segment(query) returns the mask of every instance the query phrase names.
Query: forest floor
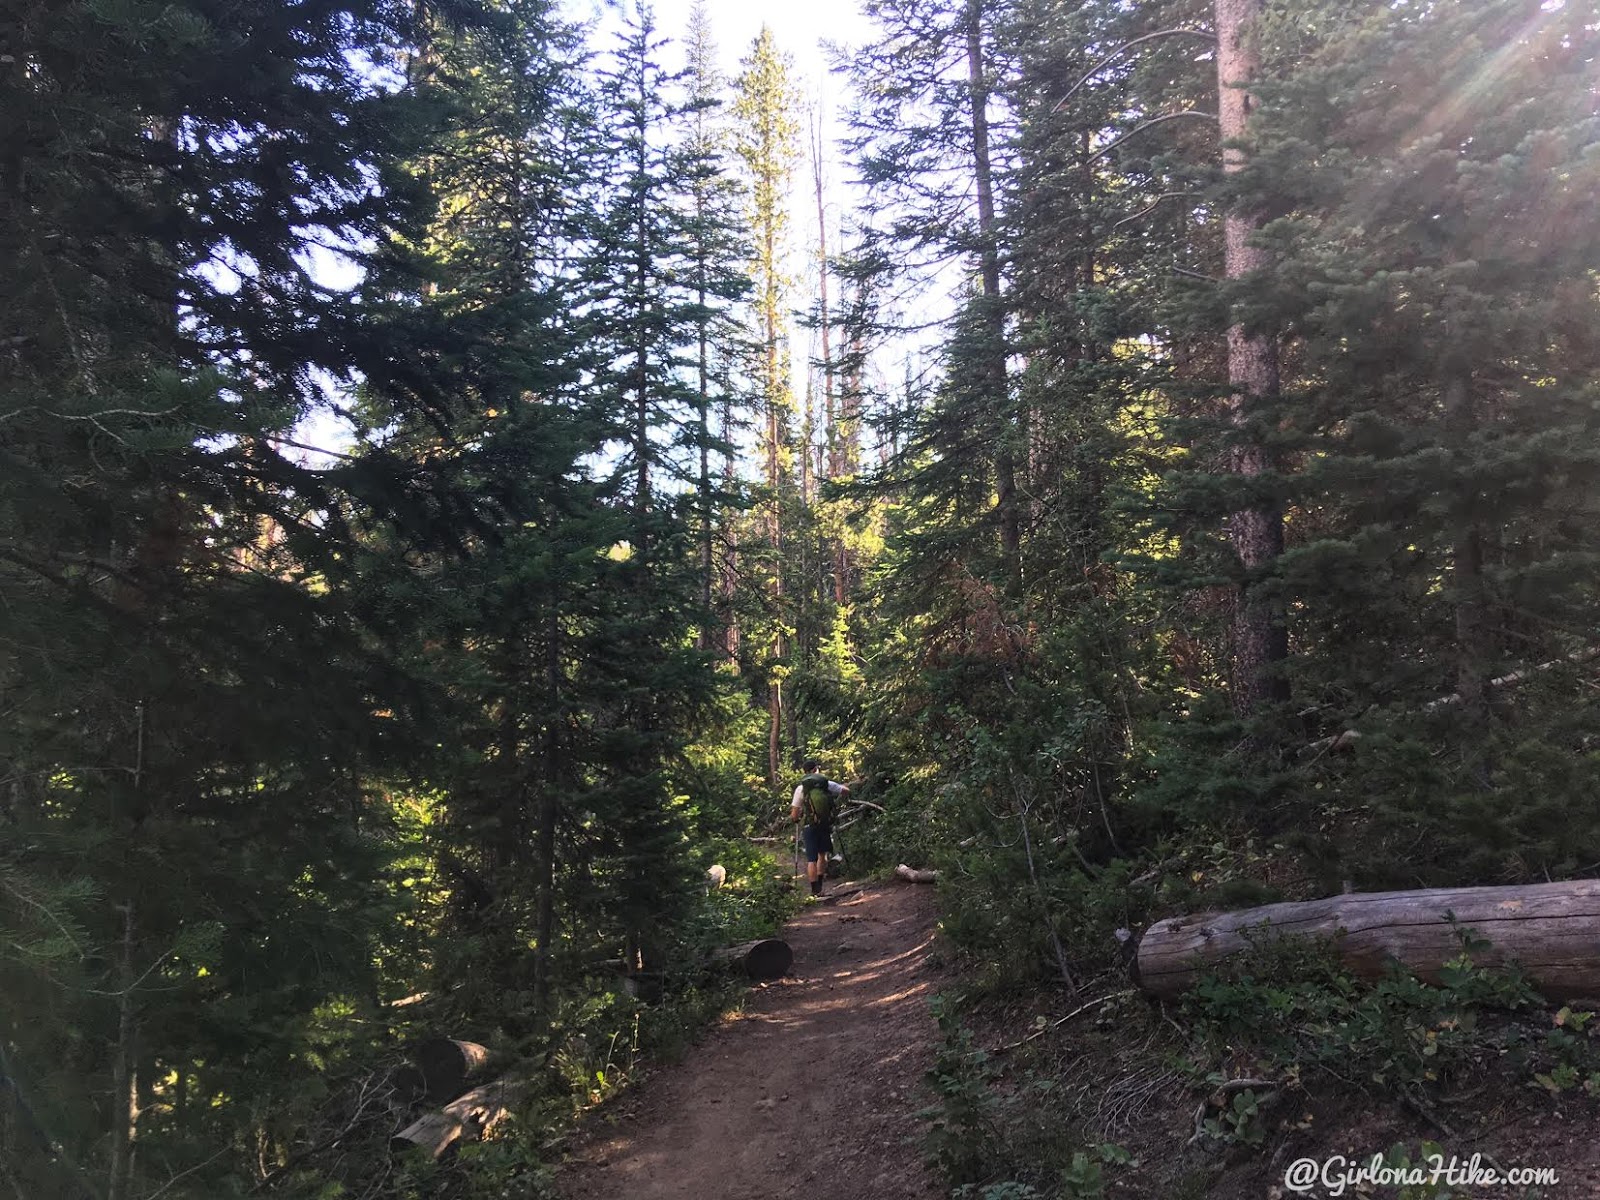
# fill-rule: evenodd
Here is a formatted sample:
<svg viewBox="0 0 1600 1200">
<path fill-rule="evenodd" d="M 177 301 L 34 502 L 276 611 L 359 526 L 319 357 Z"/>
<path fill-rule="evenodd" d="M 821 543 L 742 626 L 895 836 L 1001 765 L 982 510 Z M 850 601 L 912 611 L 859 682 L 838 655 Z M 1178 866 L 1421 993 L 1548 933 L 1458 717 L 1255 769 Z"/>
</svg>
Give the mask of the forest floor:
<svg viewBox="0 0 1600 1200">
<path fill-rule="evenodd" d="M 1479 1064 L 1438 1100 L 1408 1103 L 1394 1091 L 1352 1077 L 1342 1084 L 1325 1072 L 1272 1072 L 1243 1050 L 1222 1064 L 1204 1057 L 1173 1020 L 1118 978 L 1095 981 L 1075 997 L 1041 992 L 1009 1004 L 995 1002 L 966 1013 L 966 1027 L 998 1072 L 992 1089 L 1001 1100 L 991 1160 L 1035 1184 L 1043 1195 L 1128 1200 L 1324 1200 L 1338 1195 L 1386 1200 L 1595 1200 L 1600 1197 L 1600 1100 L 1575 1087 L 1557 1098 L 1533 1082 L 1530 1067 L 1514 1068 L 1488 1035 Z M 1330 1179 L 1398 1146 L 1412 1165 L 1424 1165 L 1435 1151 L 1464 1170 L 1475 1155 L 1496 1168 L 1551 1168 L 1560 1182 L 1543 1188 L 1468 1186 L 1288 1186 L 1287 1172 L 1296 1161 L 1333 1162 Z M 1277 1096 L 1232 1139 L 1197 1137 L 1197 1109 L 1227 1125 L 1222 1095 L 1195 1077 L 1209 1067 L 1232 1079 L 1272 1074 L 1279 1082 L 1256 1090 Z M 1082 1146 L 1093 1163 L 1098 1146 L 1118 1146 L 1120 1162 L 1105 1164 L 1102 1179 L 1076 1190 L 1050 1188 L 1050 1175 L 1069 1166 L 1064 1155 Z M 1536 1038 L 1550 1025 L 1548 1013 L 1516 1018 Z M 1063 1015 L 1081 1013 L 1057 1027 Z"/>
<path fill-rule="evenodd" d="M 721 1020 L 681 1063 L 666 1068 L 592 1117 L 560 1174 L 560 1191 L 573 1200 L 759 1200 L 800 1195 L 825 1195 L 830 1200 L 927 1200 L 943 1194 L 926 1171 L 920 1146 L 925 1075 L 939 1034 L 927 1002 L 946 982 L 932 953 L 937 913 L 933 888 L 908 885 L 834 883 L 834 898 L 806 907 L 782 931 L 796 956 L 789 976 L 754 988 L 744 1009 Z"/>
</svg>

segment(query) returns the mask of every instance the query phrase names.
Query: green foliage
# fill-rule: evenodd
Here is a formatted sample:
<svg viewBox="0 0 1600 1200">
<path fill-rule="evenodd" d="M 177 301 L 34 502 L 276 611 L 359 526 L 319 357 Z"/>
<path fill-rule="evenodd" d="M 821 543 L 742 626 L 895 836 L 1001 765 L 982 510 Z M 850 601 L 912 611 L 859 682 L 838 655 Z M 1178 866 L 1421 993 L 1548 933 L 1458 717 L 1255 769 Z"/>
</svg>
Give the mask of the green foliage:
<svg viewBox="0 0 1600 1200">
<path fill-rule="evenodd" d="M 1473 0 L 1368 8 L 1273 0 L 1246 39 L 1262 59 L 1238 170 L 1223 171 L 1211 124 L 1218 96 L 1199 3 L 868 2 L 878 35 L 850 56 L 849 149 L 867 198 L 844 234 L 820 431 L 796 402 L 800 353 L 786 342 L 799 103 L 781 47 L 766 30 L 748 53 L 729 127 L 704 10 L 680 74 L 643 9 L 599 57 L 551 0 L 306 4 L 85 2 L 11 5 L 0 74 L 0 609 L 0 1065 L 10 1092 L 0 1174 L 19 1193 L 145 1195 L 177 1177 L 198 1195 L 328 1193 L 377 1177 L 384 1123 L 366 1100 L 400 1042 L 442 1026 L 548 1068 L 520 1133 L 445 1168 L 412 1166 L 394 1188 L 454 1195 L 544 1188 L 531 1133 L 615 1092 L 645 1053 L 676 1053 L 726 995 L 694 965 L 709 947 L 769 931 L 794 902 L 784 874 L 742 840 L 782 814 L 794 758 L 819 748 L 868 808 L 842 834 L 853 866 L 937 865 L 946 935 L 982 988 L 1007 992 L 1113 968 L 1117 931 L 1166 913 L 1374 886 L 1569 878 L 1600 862 L 1594 670 L 1600 345 L 1592 6 Z M 1434 985 L 1399 974 L 1363 986 L 1313 948 L 1279 946 L 1198 990 L 1190 1012 L 1215 1039 L 1248 1039 L 1269 1062 L 1416 1090 L 1470 1069 L 1492 1033 L 1551 1097 L 1598 1086 L 1585 1013 L 1528 1033 L 1526 985 L 1463 954 Z M 1008 1168 L 992 1068 L 946 1009 L 933 1158 L 974 1196 L 1101 1192 L 1115 1155 L 1058 1138 L 1038 1176 Z M 1287 651 L 1271 682 L 1293 699 L 1240 712 L 1233 611 L 1247 591 L 1284 617 Z M 1231 327 L 1275 345 L 1277 383 L 1241 418 L 1221 348 Z M 1282 512 L 1285 550 L 1247 573 L 1230 540 L 1241 510 Z M 1262 1099 L 1252 1088 L 1210 1117 L 1220 1140 L 1258 1141 Z M 1221 214 L 1248 215 L 1263 266 L 1229 275 Z M 729 885 L 700 892 L 713 859 Z"/>
<path fill-rule="evenodd" d="M 985 1051 L 974 1046 L 971 1035 L 960 1019 L 956 1001 L 941 995 L 930 1004 L 940 1030 L 942 1042 L 926 1078 L 939 1103 L 921 1114 L 930 1120 L 924 1144 L 930 1165 L 952 1185 L 974 1185 L 989 1177 L 994 1165 L 993 1153 L 999 1142 L 997 1119 L 1000 1102 L 990 1086 L 996 1072 Z"/>
<path fill-rule="evenodd" d="M 1128 1151 L 1115 1143 L 1084 1142 L 1075 1128 L 1063 1128 L 1056 1095 L 1060 1080 L 1030 1072 L 1018 1076 L 1006 1069 L 1005 1064 L 976 1046 L 960 1015 L 961 998 L 941 994 L 931 1004 L 942 1035 L 941 1045 L 927 1079 L 938 1101 L 922 1114 L 929 1122 L 924 1144 L 929 1162 L 952 1189 L 952 1197 L 1023 1197 L 1057 1195 L 1074 1200 L 1092 1200 L 1103 1195 L 1111 1177 L 1121 1168 L 1137 1164 Z"/>
<path fill-rule="evenodd" d="M 1107 1166 L 1122 1167 L 1134 1165 L 1135 1161 L 1127 1150 L 1114 1143 L 1100 1143 L 1074 1153 L 1070 1163 L 1060 1174 L 1062 1200 L 1098 1200 L 1106 1194 L 1107 1180 L 1105 1170 Z"/>
<path fill-rule="evenodd" d="M 1234 1092 L 1215 1116 L 1207 1116 L 1202 1123 L 1203 1132 L 1212 1139 L 1227 1144 L 1258 1148 L 1265 1142 L 1268 1130 L 1263 1117 L 1261 1098 L 1253 1089 L 1246 1088 Z"/>
<path fill-rule="evenodd" d="M 1515 969 L 1481 966 L 1471 958 L 1486 946 L 1463 929 L 1461 954 L 1443 967 L 1436 985 L 1424 982 L 1397 965 L 1376 984 L 1363 984 L 1350 975 L 1327 944 L 1285 937 L 1260 945 L 1225 974 L 1206 977 L 1184 1001 L 1185 1010 L 1216 1045 L 1239 1042 L 1250 1046 L 1272 1070 L 1322 1070 L 1403 1094 L 1415 1088 L 1431 1089 L 1479 1068 L 1486 1049 L 1483 1023 L 1490 1014 L 1518 1012 L 1537 1005 L 1537 996 Z M 1241 1111 L 1238 1092 L 1218 1119 L 1217 1135 L 1250 1142 L 1260 1140 L 1254 1111 Z"/>
<path fill-rule="evenodd" d="M 1434 1160 L 1445 1158 L 1444 1148 L 1437 1142 L 1425 1140 L 1418 1144 L 1414 1153 L 1410 1143 L 1395 1143 L 1382 1156 L 1382 1165 L 1397 1171 L 1420 1169 L 1431 1172 Z M 1426 1182 L 1402 1184 L 1397 1193 L 1404 1200 L 1452 1200 L 1459 1195 L 1442 1180 L 1435 1181 L 1430 1179 Z"/>
</svg>

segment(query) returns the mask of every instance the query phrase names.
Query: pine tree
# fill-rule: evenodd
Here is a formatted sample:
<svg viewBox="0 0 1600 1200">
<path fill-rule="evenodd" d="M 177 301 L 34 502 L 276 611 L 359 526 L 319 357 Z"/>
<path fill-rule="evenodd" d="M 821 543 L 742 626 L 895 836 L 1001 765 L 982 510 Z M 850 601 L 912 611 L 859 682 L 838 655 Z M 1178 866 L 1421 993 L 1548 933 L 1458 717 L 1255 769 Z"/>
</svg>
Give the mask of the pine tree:
<svg viewBox="0 0 1600 1200">
<path fill-rule="evenodd" d="M 340 1005 L 370 1012 L 398 904 L 383 813 L 362 784 L 404 755 L 383 712 L 409 712 L 407 688 L 354 611 L 348 587 L 357 524 L 400 518 L 416 485 L 379 462 L 311 467 L 295 455 L 295 422 L 322 396 L 318 378 L 383 380 L 410 372 L 437 344 L 396 333 L 421 282 L 389 245 L 416 230 L 416 192 L 399 169 L 419 111 L 378 69 L 406 50 L 415 32 L 408 10 L 358 3 L 315 7 L 235 3 L 161 7 L 72 4 L 8 13 L 0 84 L 5 274 L 0 382 L 0 583 L 7 601 L 0 669 L 8 828 L 0 923 L 54 929 L 47 952 L 8 962 L 0 1022 L 7 1071 L 30 1114 L 0 1158 L 35 1195 L 136 1196 L 181 1171 L 196 1190 L 220 1195 L 246 1144 L 272 1158 L 321 1097 L 315 1054 L 337 1069 L 354 1038 L 328 1018 Z M 347 293 L 320 285 L 303 266 L 311 242 L 334 248 L 365 274 Z"/>
<path fill-rule="evenodd" d="M 1571 870 L 1587 851 L 1574 845 L 1588 791 L 1573 786 L 1594 713 L 1571 697 L 1573 658 L 1588 652 L 1597 592 L 1588 552 L 1596 515 L 1592 499 L 1595 353 L 1591 280 L 1599 250 L 1593 223 L 1573 216 L 1595 177 L 1590 147 L 1597 130 L 1578 25 L 1590 16 L 1513 4 L 1459 3 L 1414 13 L 1375 14 L 1313 33 L 1275 23 L 1264 40 L 1276 74 L 1263 96 L 1260 170 L 1253 190 L 1286 214 L 1264 232 L 1284 262 L 1274 270 L 1273 293 L 1302 339 L 1292 431 L 1306 467 L 1295 494 L 1304 537 L 1286 556 L 1284 590 L 1300 615 L 1294 635 L 1309 653 L 1294 676 L 1336 722 L 1368 736 L 1353 755 L 1319 759 L 1337 807 L 1374 805 L 1381 828 L 1427 829 L 1451 880 Z M 1391 877 L 1382 851 L 1351 836 L 1356 869 Z"/>
<path fill-rule="evenodd" d="M 696 436 L 699 454 L 698 490 L 701 557 L 702 650 L 717 644 L 730 662 L 738 656 L 738 634 L 734 605 L 735 568 L 734 525 L 727 515 L 742 500 L 736 490 L 734 433 L 740 423 L 739 366 L 750 354 L 738 310 L 752 287 L 744 266 L 751 258 L 742 215 L 744 201 L 730 163 L 730 132 L 721 113 L 727 85 L 719 69 L 713 31 L 704 0 L 693 6 L 687 38 L 688 130 L 684 150 L 690 207 L 686 228 L 695 305 L 694 371 Z M 721 455 L 722 469 L 713 475 L 712 454 Z"/>
<path fill-rule="evenodd" d="M 789 222 L 788 187 L 799 153 L 798 92 L 791 80 L 790 59 L 780 51 L 770 30 L 764 26 L 743 62 L 743 71 L 736 83 L 737 150 L 749 178 L 751 240 L 756 248 L 752 272 L 760 340 L 760 359 L 756 369 L 764 418 L 765 531 L 771 556 L 769 570 L 769 616 L 772 626 L 766 665 L 769 721 L 767 783 L 775 786 L 781 771 L 780 753 L 783 719 L 783 685 L 788 651 L 785 627 L 788 621 L 785 587 L 786 548 L 783 513 L 790 472 L 790 415 L 794 409 L 784 334 L 788 280 L 785 260 Z"/>
</svg>

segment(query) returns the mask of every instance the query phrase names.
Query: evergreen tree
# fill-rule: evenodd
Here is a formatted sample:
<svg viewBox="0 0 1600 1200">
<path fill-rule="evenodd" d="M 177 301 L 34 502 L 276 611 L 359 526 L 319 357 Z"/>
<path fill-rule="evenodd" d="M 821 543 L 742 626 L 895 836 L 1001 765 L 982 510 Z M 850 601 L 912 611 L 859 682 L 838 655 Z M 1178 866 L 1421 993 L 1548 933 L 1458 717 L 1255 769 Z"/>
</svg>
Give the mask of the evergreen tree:
<svg viewBox="0 0 1600 1200">
<path fill-rule="evenodd" d="M 416 109 L 384 72 L 415 36 L 410 10 L 360 3 L 313 6 L 206 4 L 11 6 L 0 19 L 4 250 L 4 357 L 0 361 L 0 584 L 5 596 L 0 738 L 8 790 L 0 923 L 53 930 L 40 952 L 8 957 L 0 1023 L 6 1070 L 27 1115 L 0 1157 L 18 1189 L 38 1195 L 142 1196 L 180 1172 L 196 1192 L 220 1193 L 246 1160 L 275 1160 L 357 1038 L 330 1015 L 342 1005 L 370 1013 L 381 985 L 376 966 L 402 900 L 390 874 L 385 814 L 363 784 L 404 753 L 382 712 L 409 712 L 408 691 L 357 619 L 348 589 L 355 523 L 400 516 L 418 487 L 380 461 L 313 467 L 294 456 L 294 425 L 321 396 L 320 380 L 403 376 L 429 349 L 420 331 L 396 335 L 420 282 L 388 248 L 390 235 L 415 231 L 415 192 L 398 168 L 414 137 Z M 322 285 L 305 264 L 313 242 L 332 248 L 365 273 L 348 292 Z"/>
<path fill-rule="evenodd" d="M 738 307 L 752 287 L 745 268 L 751 256 L 742 215 L 744 200 L 730 161 L 730 131 L 721 113 L 727 86 L 718 67 L 714 35 L 704 0 L 696 0 L 687 36 L 688 131 L 683 150 L 690 208 L 686 224 L 694 303 L 694 403 L 699 469 L 696 481 L 701 562 L 702 650 L 717 644 L 730 662 L 738 655 L 738 634 L 734 608 L 735 566 L 734 525 L 727 514 L 742 501 L 737 491 L 735 433 L 741 425 L 740 365 L 751 355 Z M 713 475 L 712 453 L 722 456 L 721 470 Z"/>
<path fill-rule="evenodd" d="M 788 57 L 779 50 L 770 30 L 764 26 L 745 59 L 736 86 L 737 150 L 748 174 L 756 315 L 759 326 L 760 356 L 756 370 L 765 424 L 763 473 L 767 490 L 764 521 L 770 559 L 768 564 L 770 640 L 764 670 L 767 680 L 769 726 L 767 783 L 774 786 L 780 776 L 788 618 L 785 587 L 786 547 L 783 514 L 790 482 L 790 418 L 794 407 L 784 333 L 788 279 L 785 260 L 789 222 L 788 188 L 799 153 L 796 111 L 800 104 Z"/>
<path fill-rule="evenodd" d="M 1595 714 L 1570 696 L 1575 662 L 1589 652 L 1597 590 L 1591 563 L 1595 354 L 1592 281 L 1599 246 L 1592 221 L 1578 219 L 1579 197 L 1593 186 L 1596 118 L 1579 27 L 1591 14 L 1508 3 L 1457 3 L 1301 31 L 1276 21 L 1265 40 L 1276 75 L 1264 94 L 1259 169 L 1253 190 L 1284 214 L 1265 231 L 1283 261 L 1270 286 L 1300 340 L 1292 428 L 1305 468 L 1293 495 L 1304 534 L 1285 560 L 1285 592 L 1298 615 L 1294 636 L 1309 658 L 1294 675 L 1339 734 L 1350 727 L 1367 735 L 1352 754 L 1319 758 L 1339 807 L 1373 804 L 1382 829 L 1427 829 L 1451 880 L 1571 870 L 1587 855 L 1573 840 L 1589 791 L 1574 784 Z M 1393 877 L 1378 844 L 1353 835 L 1347 847 L 1361 870 Z"/>
</svg>

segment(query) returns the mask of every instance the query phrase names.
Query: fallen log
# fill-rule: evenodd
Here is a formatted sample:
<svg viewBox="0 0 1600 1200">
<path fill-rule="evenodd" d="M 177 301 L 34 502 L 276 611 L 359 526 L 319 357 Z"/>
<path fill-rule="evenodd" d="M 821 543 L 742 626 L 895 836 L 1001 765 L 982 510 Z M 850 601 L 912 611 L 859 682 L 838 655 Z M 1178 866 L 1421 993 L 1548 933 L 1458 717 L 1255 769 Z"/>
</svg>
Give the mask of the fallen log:
<svg viewBox="0 0 1600 1200">
<path fill-rule="evenodd" d="M 936 883 L 938 874 L 937 869 L 916 869 L 904 864 L 900 864 L 895 869 L 895 875 L 905 881 L 915 883 Z"/>
<path fill-rule="evenodd" d="M 1258 944 L 1286 937 L 1329 939 L 1343 963 L 1360 978 L 1377 979 L 1396 961 L 1426 981 L 1438 983 L 1440 968 L 1463 953 L 1458 930 L 1469 929 L 1489 945 L 1472 959 L 1483 966 L 1517 963 L 1534 986 L 1554 1000 L 1600 996 L 1600 880 L 1582 880 L 1547 884 L 1344 894 L 1307 902 L 1280 903 L 1236 912 L 1195 914 L 1162 920 L 1151 926 L 1140 941 L 1135 960 L 1135 979 L 1144 991 L 1159 998 L 1172 998 L 1195 984 L 1209 970 Z"/>
<path fill-rule="evenodd" d="M 531 1085 L 531 1080 L 502 1078 L 469 1091 L 441 1109 L 425 1114 L 391 1139 L 391 1150 L 398 1151 L 424 1148 L 432 1158 L 438 1159 L 457 1142 L 463 1140 L 479 1140 L 499 1122 L 512 1113 Z"/>
<path fill-rule="evenodd" d="M 464 1092 L 471 1077 L 484 1069 L 489 1059 L 489 1050 L 481 1044 L 443 1037 L 436 1037 L 422 1041 L 412 1048 L 409 1058 L 420 1074 L 426 1096 L 429 1100 L 438 1101 L 450 1100 Z"/>
<path fill-rule="evenodd" d="M 793 952 L 788 943 L 779 939 L 758 939 L 715 951 L 713 957 L 720 963 L 732 969 L 739 970 L 753 980 L 771 980 L 781 978 L 793 964 Z"/>
</svg>

